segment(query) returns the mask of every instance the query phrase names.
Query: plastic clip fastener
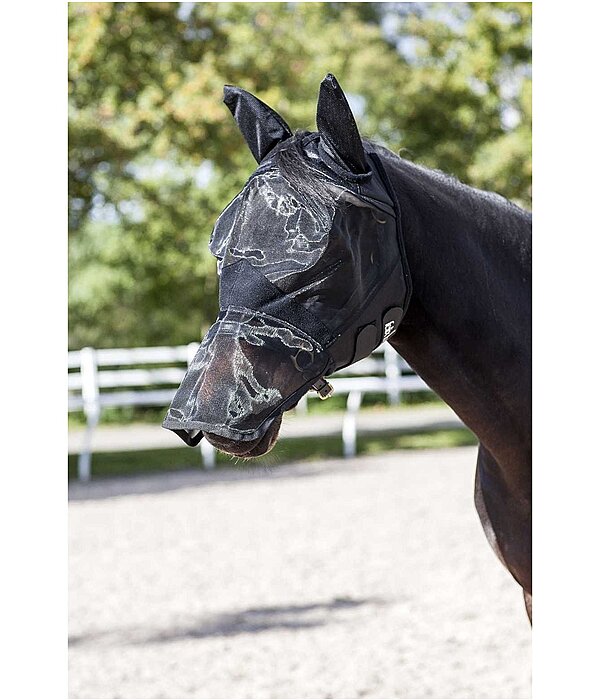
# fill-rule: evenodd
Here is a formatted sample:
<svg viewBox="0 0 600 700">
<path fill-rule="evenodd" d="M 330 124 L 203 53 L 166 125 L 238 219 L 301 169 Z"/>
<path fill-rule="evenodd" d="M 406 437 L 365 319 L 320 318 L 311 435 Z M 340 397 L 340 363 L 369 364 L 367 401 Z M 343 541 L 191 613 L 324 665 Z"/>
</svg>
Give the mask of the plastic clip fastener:
<svg viewBox="0 0 600 700">
<path fill-rule="evenodd" d="M 311 388 L 316 391 L 320 399 L 324 400 L 330 397 L 334 390 L 333 386 L 327 381 L 323 378 L 320 378 L 313 384 Z"/>
</svg>

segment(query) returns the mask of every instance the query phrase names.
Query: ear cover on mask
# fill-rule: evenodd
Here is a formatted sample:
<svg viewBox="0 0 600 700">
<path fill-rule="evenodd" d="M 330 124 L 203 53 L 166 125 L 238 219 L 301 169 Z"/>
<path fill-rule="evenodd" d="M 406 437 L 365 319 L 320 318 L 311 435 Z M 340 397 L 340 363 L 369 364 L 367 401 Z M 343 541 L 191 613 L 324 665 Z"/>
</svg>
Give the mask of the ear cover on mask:
<svg viewBox="0 0 600 700">
<path fill-rule="evenodd" d="M 344 93 L 336 79 L 331 73 L 321 82 L 316 115 L 317 127 L 325 146 L 329 148 L 354 174 L 361 174 L 369 171 L 361 138 L 353 115 Z"/>
<path fill-rule="evenodd" d="M 282 117 L 271 108 L 253 95 L 238 87 L 228 85 L 224 86 L 224 102 L 231 112 L 256 161 L 260 163 L 277 144 L 292 136 L 292 132 Z"/>
</svg>

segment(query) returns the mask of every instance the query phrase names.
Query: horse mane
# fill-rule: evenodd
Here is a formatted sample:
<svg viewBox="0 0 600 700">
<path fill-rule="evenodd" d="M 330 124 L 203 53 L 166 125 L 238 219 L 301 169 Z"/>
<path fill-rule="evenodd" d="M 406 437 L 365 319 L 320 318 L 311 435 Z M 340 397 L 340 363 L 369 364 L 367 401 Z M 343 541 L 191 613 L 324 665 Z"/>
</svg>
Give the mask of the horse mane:
<svg viewBox="0 0 600 700">
<path fill-rule="evenodd" d="M 455 177 L 437 169 L 428 168 L 403 158 L 381 145 L 364 138 L 363 143 L 376 153 L 387 167 L 402 179 L 407 178 L 416 183 L 419 189 L 432 199 L 438 199 L 442 192 L 453 200 L 462 202 L 464 207 L 481 221 L 501 218 L 508 222 L 531 225 L 531 213 L 499 194 L 479 189 L 465 184 Z M 296 132 L 292 138 L 285 141 L 274 153 L 278 169 L 281 174 L 297 192 L 304 205 L 313 210 L 330 210 L 336 206 L 335 189 L 330 185 L 336 180 L 328 176 L 306 152 L 304 146 L 305 139 L 315 132 L 301 131 Z"/>
<path fill-rule="evenodd" d="M 374 149 L 384 162 L 419 181 L 422 187 L 426 189 L 432 185 L 437 185 L 449 192 L 477 211 L 489 211 L 490 207 L 500 213 L 516 214 L 531 219 L 531 213 L 500 194 L 490 191 L 484 190 L 465 184 L 456 177 L 437 169 L 433 169 L 405 159 L 386 148 L 371 141 L 366 141 L 370 147 Z"/>
</svg>

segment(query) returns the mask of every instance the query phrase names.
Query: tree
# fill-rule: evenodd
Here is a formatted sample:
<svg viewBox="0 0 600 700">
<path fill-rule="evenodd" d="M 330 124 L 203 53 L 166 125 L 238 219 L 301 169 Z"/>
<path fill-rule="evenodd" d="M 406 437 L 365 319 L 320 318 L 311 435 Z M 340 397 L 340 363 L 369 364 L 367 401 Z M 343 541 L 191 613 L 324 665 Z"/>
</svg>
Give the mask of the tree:
<svg viewBox="0 0 600 700">
<path fill-rule="evenodd" d="M 217 314 L 217 283 L 214 262 L 206 247 L 215 218 L 256 167 L 221 99 L 223 84 L 241 84 L 280 111 L 293 128 L 313 128 L 318 83 L 328 71 L 334 72 L 353 100 L 363 134 L 421 163 L 453 173 L 465 182 L 497 191 L 526 205 L 530 203 L 530 28 L 531 8 L 529 3 L 69 3 L 69 113 L 70 347 L 178 343 L 198 339 Z"/>
</svg>

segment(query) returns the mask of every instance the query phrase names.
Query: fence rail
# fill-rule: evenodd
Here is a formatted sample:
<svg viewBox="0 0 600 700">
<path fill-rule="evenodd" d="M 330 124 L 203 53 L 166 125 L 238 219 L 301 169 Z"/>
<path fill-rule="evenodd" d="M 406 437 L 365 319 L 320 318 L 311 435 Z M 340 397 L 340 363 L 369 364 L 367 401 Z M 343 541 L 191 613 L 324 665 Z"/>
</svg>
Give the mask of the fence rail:
<svg viewBox="0 0 600 700">
<path fill-rule="evenodd" d="M 103 408 L 130 406 L 168 406 L 198 348 L 198 342 L 182 346 L 102 349 L 88 347 L 68 353 L 68 371 L 69 411 L 83 411 L 86 417 L 86 428 L 82 447 L 78 461 L 78 478 L 85 482 L 91 478 L 92 439 Z M 425 391 L 430 389 L 412 370 L 406 361 L 386 343 L 365 358 L 327 378 L 333 386 L 335 394 L 347 396 L 342 428 L 342 437 L 345 457 L 356 455 L 357 418 L 365 393 L 386 393 L 389 403 L 398 404 L 404 392 Z M 215 466 L 215 450 L 206 440 L 202 440 L 199 447 L 205 468 Z M 308 399 L 317 398 L 310 391 L 299 403 L 295 411 L 306 412 Z M 172 365 L 146 367 L 142 365 Z"/>
</svg>

